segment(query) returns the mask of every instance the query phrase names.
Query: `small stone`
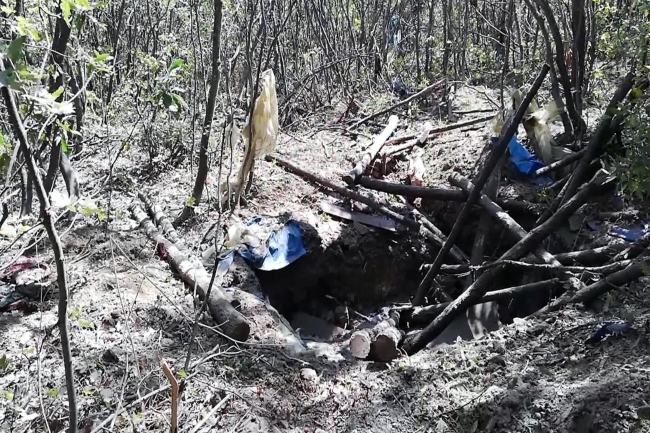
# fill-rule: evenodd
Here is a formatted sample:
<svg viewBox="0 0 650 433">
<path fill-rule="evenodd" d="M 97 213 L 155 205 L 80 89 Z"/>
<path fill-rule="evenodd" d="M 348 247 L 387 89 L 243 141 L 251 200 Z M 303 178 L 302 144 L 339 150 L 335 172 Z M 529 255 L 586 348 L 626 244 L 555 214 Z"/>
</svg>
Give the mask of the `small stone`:
<svg viewBox="0 0 650 433">
<path fill-rule="evenodd" d="M 302 368 L 300 371 L 300 377 L 303 389 L 308 392 L 314 392 L 317 387 L 319 382 L 319 378 L 315 370 L 308 368 Z"/>
<path fill-rule="evenodd" d="M 106 363 L 115 363 L 119 362 L 119 358 L 110 348 L 103 353 L 102 357 L 102 361 Z"/>
<path fill-rule="evenodd" d="M 646 405 L 646 406 L 639 407 L 636 411 L 637 416 L 639 419 L 648 420 L 650 419 L 650 405 Z"/>
<path fill-rule="evenodd" d="M 511 390 L 511 391 L 506 392 L 506 393 L 501 401 L 501 406 L 506 407 L 513 408 L 517 408 L 520 406 L 521 402 L 519 396 L 520 395 L 516 392 Z"/>
<path fill-rule="evenodd" d="M 502 366 L 506 367 L 506 362 L 505 358 L 501 355 L 495 355 L 488 359 L 488 362 Z"/>
</svg>

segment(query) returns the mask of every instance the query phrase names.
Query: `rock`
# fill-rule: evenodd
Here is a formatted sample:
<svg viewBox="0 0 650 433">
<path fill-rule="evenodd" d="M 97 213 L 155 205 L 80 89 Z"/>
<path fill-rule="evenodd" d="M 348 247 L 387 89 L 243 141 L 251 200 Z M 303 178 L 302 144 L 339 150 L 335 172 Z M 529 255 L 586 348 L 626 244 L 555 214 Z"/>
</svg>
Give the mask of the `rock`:
<svg viewBox="0 0 650 433">
<path fill-rule="evenodd" d="M 501 355 L 495 355 L 488 359 L 488 362 L 502 366 L 506 367 L 506 362 L 505 358 Z"/>
<path fill-rule="evenodd" d="M 301 382 L 301 387 L 307 392 L 312 392 L 316 391 L 319 382 L 319 378 L 315 370 L 308 368 L 302 368 L 299 374 Z"/>
</svg>

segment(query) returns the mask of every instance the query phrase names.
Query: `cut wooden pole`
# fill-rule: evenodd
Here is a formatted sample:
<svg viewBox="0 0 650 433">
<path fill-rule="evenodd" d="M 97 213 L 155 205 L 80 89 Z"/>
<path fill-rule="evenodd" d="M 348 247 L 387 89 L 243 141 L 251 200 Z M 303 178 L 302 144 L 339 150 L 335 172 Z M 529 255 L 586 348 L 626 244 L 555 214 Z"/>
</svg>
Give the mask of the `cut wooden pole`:
<svg viewBox="0 0 650 433">
<path fill-rule="evenodd" d="M 355 331 L 350 339 L 349 346 L 351 352 L 356 358 L 363 359 L 367 358 L 382 362 L 389 362 L 396 358 L 399 354 L 399 344 L 402 339 L 402 334 L 397 327 L 397 322 L 400 319 L 389 318 L 382 320 L 368 328 Z"/>
<path fill-rule="evenodd" d="M 443 201 L 464 201 L 469 197 L 467 193 L 461 190 L 450 189 L 434 188 L 419 186 L 398 184 L 363 176 L 359 181 L 359 185 L 369 189 L 408 197 L 429 199 Z M 523 213 L 533 213 L 538 214 L 542 208 L 539 205 L 528 202 L 508 199 L 497 199 L 496 203 L 504 209 L 508 211 Z"/>
<path fill-rule="evenodd" d="M 129 207 L 137 223 L 144 228 L 148 237 L 157 243 L 160 252 L 166 259 L 179 273 L 184 282 L 190 287 L 195 288 L 200 298 L 204 301 L 210 284 L 210 277 L 201 264 L 193 263 L 173 244 L 162 235 L 139 205 L 134 203 Z M 219 288 L 215 286 L 210 292 L 210 296 L 208 300 L 208 308 L 219 329 L 227 336 L 237 341 L 243 342 L 248 339 L 250 332 L 250 326 L 242 314 L 235 309 Z"/>
<path fill-rule="evenodd" d="M 443 79 L 429 86 L 417 93 L 387 108 L 376 112 L 365 117 L 360 120 L 349 128 L 348 131 L 355 129 L 364 123 L 377 117 L 390 112 L 401 106 L 405 105 L 413 101 L 427 96 L 434 91 L 440 88 L 445 84 L 446 80 Z"/>
<path fill-rule="evenodd" d="M 560 281 L 558 278 L 551 279 L 523 285 L 511 287 L 499 290 L 488 292 L 481 298 L 476 301 L 476 304 L 512 299 L 514 297 L 521 296 L 540 291 L 549 291 L 557 287 Z M 424 323 L 429 323 L 437 317 L 452 302 L 447 302 L 439 304 L 422 307 L 415 307 L 409 317 L 411 323 L 419 324 Z"/>
<path fill-rule="evenodd" d="M 391 115 L 387 125 L 380 135 L 379 135 L 374 139 L 372 144 L 364 153 L 361 159 L 349 173 L 342 178 L 348 185 L 352 186 L 357 183 L 357 181 L 366 171 L 371 162 L 376 158 L 386 141 L 395 130 L 398 124 L 398 117 L 395 115 Z"/>
<path fill-rule="evenodd" d="M 271 162 L 275 162 L 287 170 L 330 189 L 352 200 L 365 204 L 374 210 L 385 215 L 412 230 L 417 231 L 420 235 L 434 243 L 436 245 L 441 246 L 445 243 L 445 239 L 437 235 L 418 222 L 408 218 L 377 202 L 367 197 L 336 184 L 320 176 L 310 172 L 298 166 L 284 158 L 274 155 L 266 155 L 265 159 Z M 457 263 L 461 263 L 465 262 L 464 254 L 457 247 L 452 250 L 451 256 Z"/>
<path fill-rule="evenodd" d="M 496 112 L 494 114 L 464 121 L 446 125 L 436 128 L 432 128 L 429 132 L 429 138 L 433 138 L 437 134 L 463 128 L 464 127 L 472 126 L 478 124 L 487 122 L 493 119 L 496 115 Z M 413 134 L 408 134 L 403 136 L 397 137 L 387 142 L 386 145 L 396 145 L 419 137 L 420 133 L 415 133 Z"/>
<path fill-rule="evenodd" d="M 549 71 L 549 65 L 544 64 L 540 73 L 522 102 L 504 134 L 501 137 L 498 143 L 492 150 L 490 157 L 476 182 L 476 187 L 472 190 L 457 219 L 445 243 L 435 259 L 433 264 L 418 287 L 417 292 L 413 300 L 413 305 L 421 305 L 433 281 L 445 259 L 464 227 L 466 221 L 472 211 L 472 208 L 479 198 L 481 190 L 504 153 L 510 140 L 514 136 L 519 124 L 523 118 L 530 103 L 537 92 Z"/>
<path fill-rule="evenodd" d="M 647 254 L 640 259 L 632 263 L 624 269 L 614 273 L 593 284 L 590 285 L 577 292 L 567 292 L 561 297 L 534 314 L 539 315 L 551 311 L 556 311 L 566 305 L 574 303 L 588 303 L 600 296 L 612 290 L 636 280 L 648 273 L 648 266 L 650 266 L 650 257 Z"/>
<path fill-rule="evenodd" d="M 554 162 L 539 169 L 535 171 L 534 175 L 537 177 L 566 166 L 579 159 L 585 155 L 587 150 L 583 149 L 564 158 Z"/>
<path fill-rule="evenodd" d="M 479 203 L 487 213 L 502 223 L 508 232 L 518 241 L 523 239 L 529 234 L 521 226 L 488 197 L 484 194 L 480 194 Z M 558 267 L 562 266 L 558 260 L 541 246 L 537 246 L 532 251 L 543 263 Z M 456 173 L 453 173 L 449 178 L 450 184 L 460 187 L 470 194 L 474 188 L 472 182 Z M 570 288 L 577 291 L 581 289 L 584 285 L 573 274 L 567 271 L 559 271 L 562 278 L 568 282 Z"/>
</svg>

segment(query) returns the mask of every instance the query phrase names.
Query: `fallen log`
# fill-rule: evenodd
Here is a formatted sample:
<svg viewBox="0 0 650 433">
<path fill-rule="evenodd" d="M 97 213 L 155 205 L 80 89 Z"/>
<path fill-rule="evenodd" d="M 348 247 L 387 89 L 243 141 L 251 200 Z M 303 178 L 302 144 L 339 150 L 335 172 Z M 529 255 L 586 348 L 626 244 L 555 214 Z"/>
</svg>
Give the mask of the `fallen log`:
<svg viewBox="0 0 650 433">
<path fill-rule="evenodd" d="M 497 113 L 492 114 L 492 115 L 446 125 L 436 128 L 430 129 L 428 138 L 433 138 L 435 135 L 453 130 L 459 129 L 464 127 L 471 126 L 493 120 Z M 391 146 L 399 144 L 409 140 L 416 139 L 419 135 L 419 133 L 415 133 L 406 135 L 389 140 L 386 144 Z"/>
<path fill-rule="evenodd" d="M 512 287 L 494 291 L 488 292 L 481 298 L 477 300 L 475 305 L 483 303 L 512 299 L 514 297 L 521 296 L 544 290 L 550 291 L 558 286 L 561 281 L 556 278 Z M 415 307 L 409 317 L 409 322 L 416 324 L 429 323 L 437 317 L 452 302 L 446 302 L 439 304 L 421 307 Z"/>
<path fill-rule="evenodd" d="M 372 327 L 355 331 L 351 336 L 349 346 L 351 352 L 357 359 L 370 359 L 382 362 L 389 362 L 396 358 L 399 354 L 399 344 L 402 339 L 402 334 L 397 327 L 397 321 L 400 319 L 388 318 L 375 323 Z"/>
<path fill-rule="evenodd" d="M 415 231 L 438 246 L 445 244 L 445 238 L 442 238 L 429 230 L 421 224 L 400 214 L 385 206 L 378 203 L 374 200 L 341 186 L 339 186 L 324 178 L 308 171 L 279 156 L 271 154 L 264 157 L 268 162 L 275 162 L 286 170 L 291 172 L 336 192 L 341 195 L 350 199 L 364 204 L 376 211 L 383 214 L 400 223 L 409 229 Z M 461 250 L 456 247 L 451 254 L 452 259 L 458 263 L 463 263 L 465 260 L 464 255 Z"/>
<path fill-rule="evenodd" d="M 381 362 L 389 362 L 398 357 L 399 355 L 399 345 L 402 339 L 402 333 L 397 329 L 396 324 L 390 320 L 386 321 L 380 322 L 374 330 L 374 337 L 370 352 L 370 356 L 371 358 Z"/>
<path fill-rule="evenodd" d="M 185 244 L 180 237 L 174 227 L 172 222 L 159 205 L 153 203 L 152 200 L 147 197 L 142 193 L 138 193 L 138 197 L 143 203 L 149 215 L 153 220 L 155 225 L 161 227 L 162 234 L 184 254 L 188 254 L 189 252 Z"/>
<path fill-rule="evenodd" d="M 375 179 L 364 176 L 359 179 L 359 185 L 369 189 L 408 197 L 429 199 L 443 201 L 465 201 L 469 195 L 461 190 L 434 188 L 393 183 Z M 497 199 L 496 203 L 504 209 L 510 211 L 520 213 L 530 213 L 539 214 L 541 211 L 541 206 L 529 202 L 507 199 Z"/>
<path fill-rule="evenodd" d="M 204 301 L 209 289 L 210 277 L 206 271 L 200 263 L 193 263 L 173 244 L 162 235 L 139 205 L 134 203 L 129 207 L 137 223 L 145 230 L 148 237 L 157 243 L 159 254 L 169 262 L 179 273 L 184 282 L 191 288 L 195 288 L 200 299 Z M 208 308 L 219 329 L 227 336 L 236 341 L 244 342 L 248 339 L 250 332 L 250 327 L 244 316 L 235 309 L 219 288 L 215 286 L 210 292 L 208 303 Z"/>
<path fill-rule="evenodd" d="M 343 180 L 350 186 L 354 186 L 357 182 L 357 181 L 366 171 L 371 162 L 376 158 L 388 138 L 396 130 L 398 123 L 398 117 L 394 115 L 390 116 L 390 117 L 387 125 L 380 135 L 379 135 L 374 139 L 372 144 L 364 153 L 361 159 L 351 171 L 347 175 L 343 176 Z"/>
<path fill-rule="evenodd" d="M 481 299 L 491 286 L 493 281 L 499 274 L 501 268 L 494 268 L 484 273 L 466 290 L 456 299 L 438 316 L 418 334 L 411 338 L 406 340 L 403 346 L 404 350 L 410 355 L 424 348 L 428 343 L 434 339 L 457 317 L 465 312 L 469 306 Z M 590 182 L 543 224 L 533 229 L 521 240 L 500 257 L 499 260 L 516 260 L 532 251 L 544 239 L 556 230 L 567 218 L 581 207 L 595 190 L 611 181 L 611 177 L 604 176 L 601 169 Z"/>
<path fill-rule="evenodd" d="M 413 301 L 414 305 L 418 305 L 422 304 L 423 300 L 446 257 L 463 229 L 466 221 L 472 211 L 473 206 L 478 199 L 481 191 L 491 174 L 505 152 L 509 142 L 516 132 L 520 123 L 524 116 L 528 107 L 544 80 L 550 69 L 549 65 L 544 64 L 541 71 L 510 122 L 507 129 L 493 149 L 489 158 L 475 183 L 476 186 L 469 195 L 466 202 L 461 210 L 453 227 L 447 239 L 435 259 L 432 266 L 428 271 L 419 286 Z"/>
<path fill-rule="evenodd" d="M 372 341 L 372 337 L 369 330 L 358 330 L 353 333 L 350 339 L 349 346 L 350 351 L 356 358 L 361 359 L 366 359 L 370 352 L 370 348 Z"/>
<path fill-rule="evenodd" d="M 577 262 L 586 265 L 593 265 L 605 263 L 613 256 L 620 252 L 625 250 L 628 246 L 624 244 L 615 244 L 586 250 L 562 253 L 556 254 L 555 257 L 558 261 L 564 265 Z"/>
<path fill-rule="evenodd" d="M 429 86 L 417 93 L 385 109 L 378 111 L 363 118 L 350 127 L 348 131 L 355 129 L 364 123 L 377 117 L 390 112 L 401 106 L 405 105 L 409 103 L 414 100 L 427 96 L 434 91 L 437 90 L 445 85 L 446 81 L 443 79 Z"/>
</svg>

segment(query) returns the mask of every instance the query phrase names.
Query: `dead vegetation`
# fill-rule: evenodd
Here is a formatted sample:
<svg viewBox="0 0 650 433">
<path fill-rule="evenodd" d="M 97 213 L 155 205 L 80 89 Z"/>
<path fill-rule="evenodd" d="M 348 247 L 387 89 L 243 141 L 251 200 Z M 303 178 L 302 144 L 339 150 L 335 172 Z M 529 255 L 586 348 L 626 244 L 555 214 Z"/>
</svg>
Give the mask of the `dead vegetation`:
<svg viewBox="0 0 650 433">
<path fill-rule="evenodd" d="M 647 202 L 621 193 L 630 183 L 628 152 L 637 152 L 648 87 L 645 36 L 628 36 L 639 52 L 628 53 L 611 40 L 607 59 L 597 47 L 613 33 L 611 26 L 639 5 L 623 1 L 615 16 L 593 1 L 455 2 L 354 2 L 337 15 L 308 2 L 256 1 L 177 5 L 150 2 L 103 5 L 68 0 L 47 5 L 18 1 L 2 7 L 2 121 L 0 165 L 6 178 L 0 227 L 0 330 L 0 425 L 3 431 L 172 431 L 388 432 L 647 431 L 650 420 L 650 305 L 647 286 L 650 240 Z M 607 99 L 593 104 L 598 86 Z"/>
</svg>

